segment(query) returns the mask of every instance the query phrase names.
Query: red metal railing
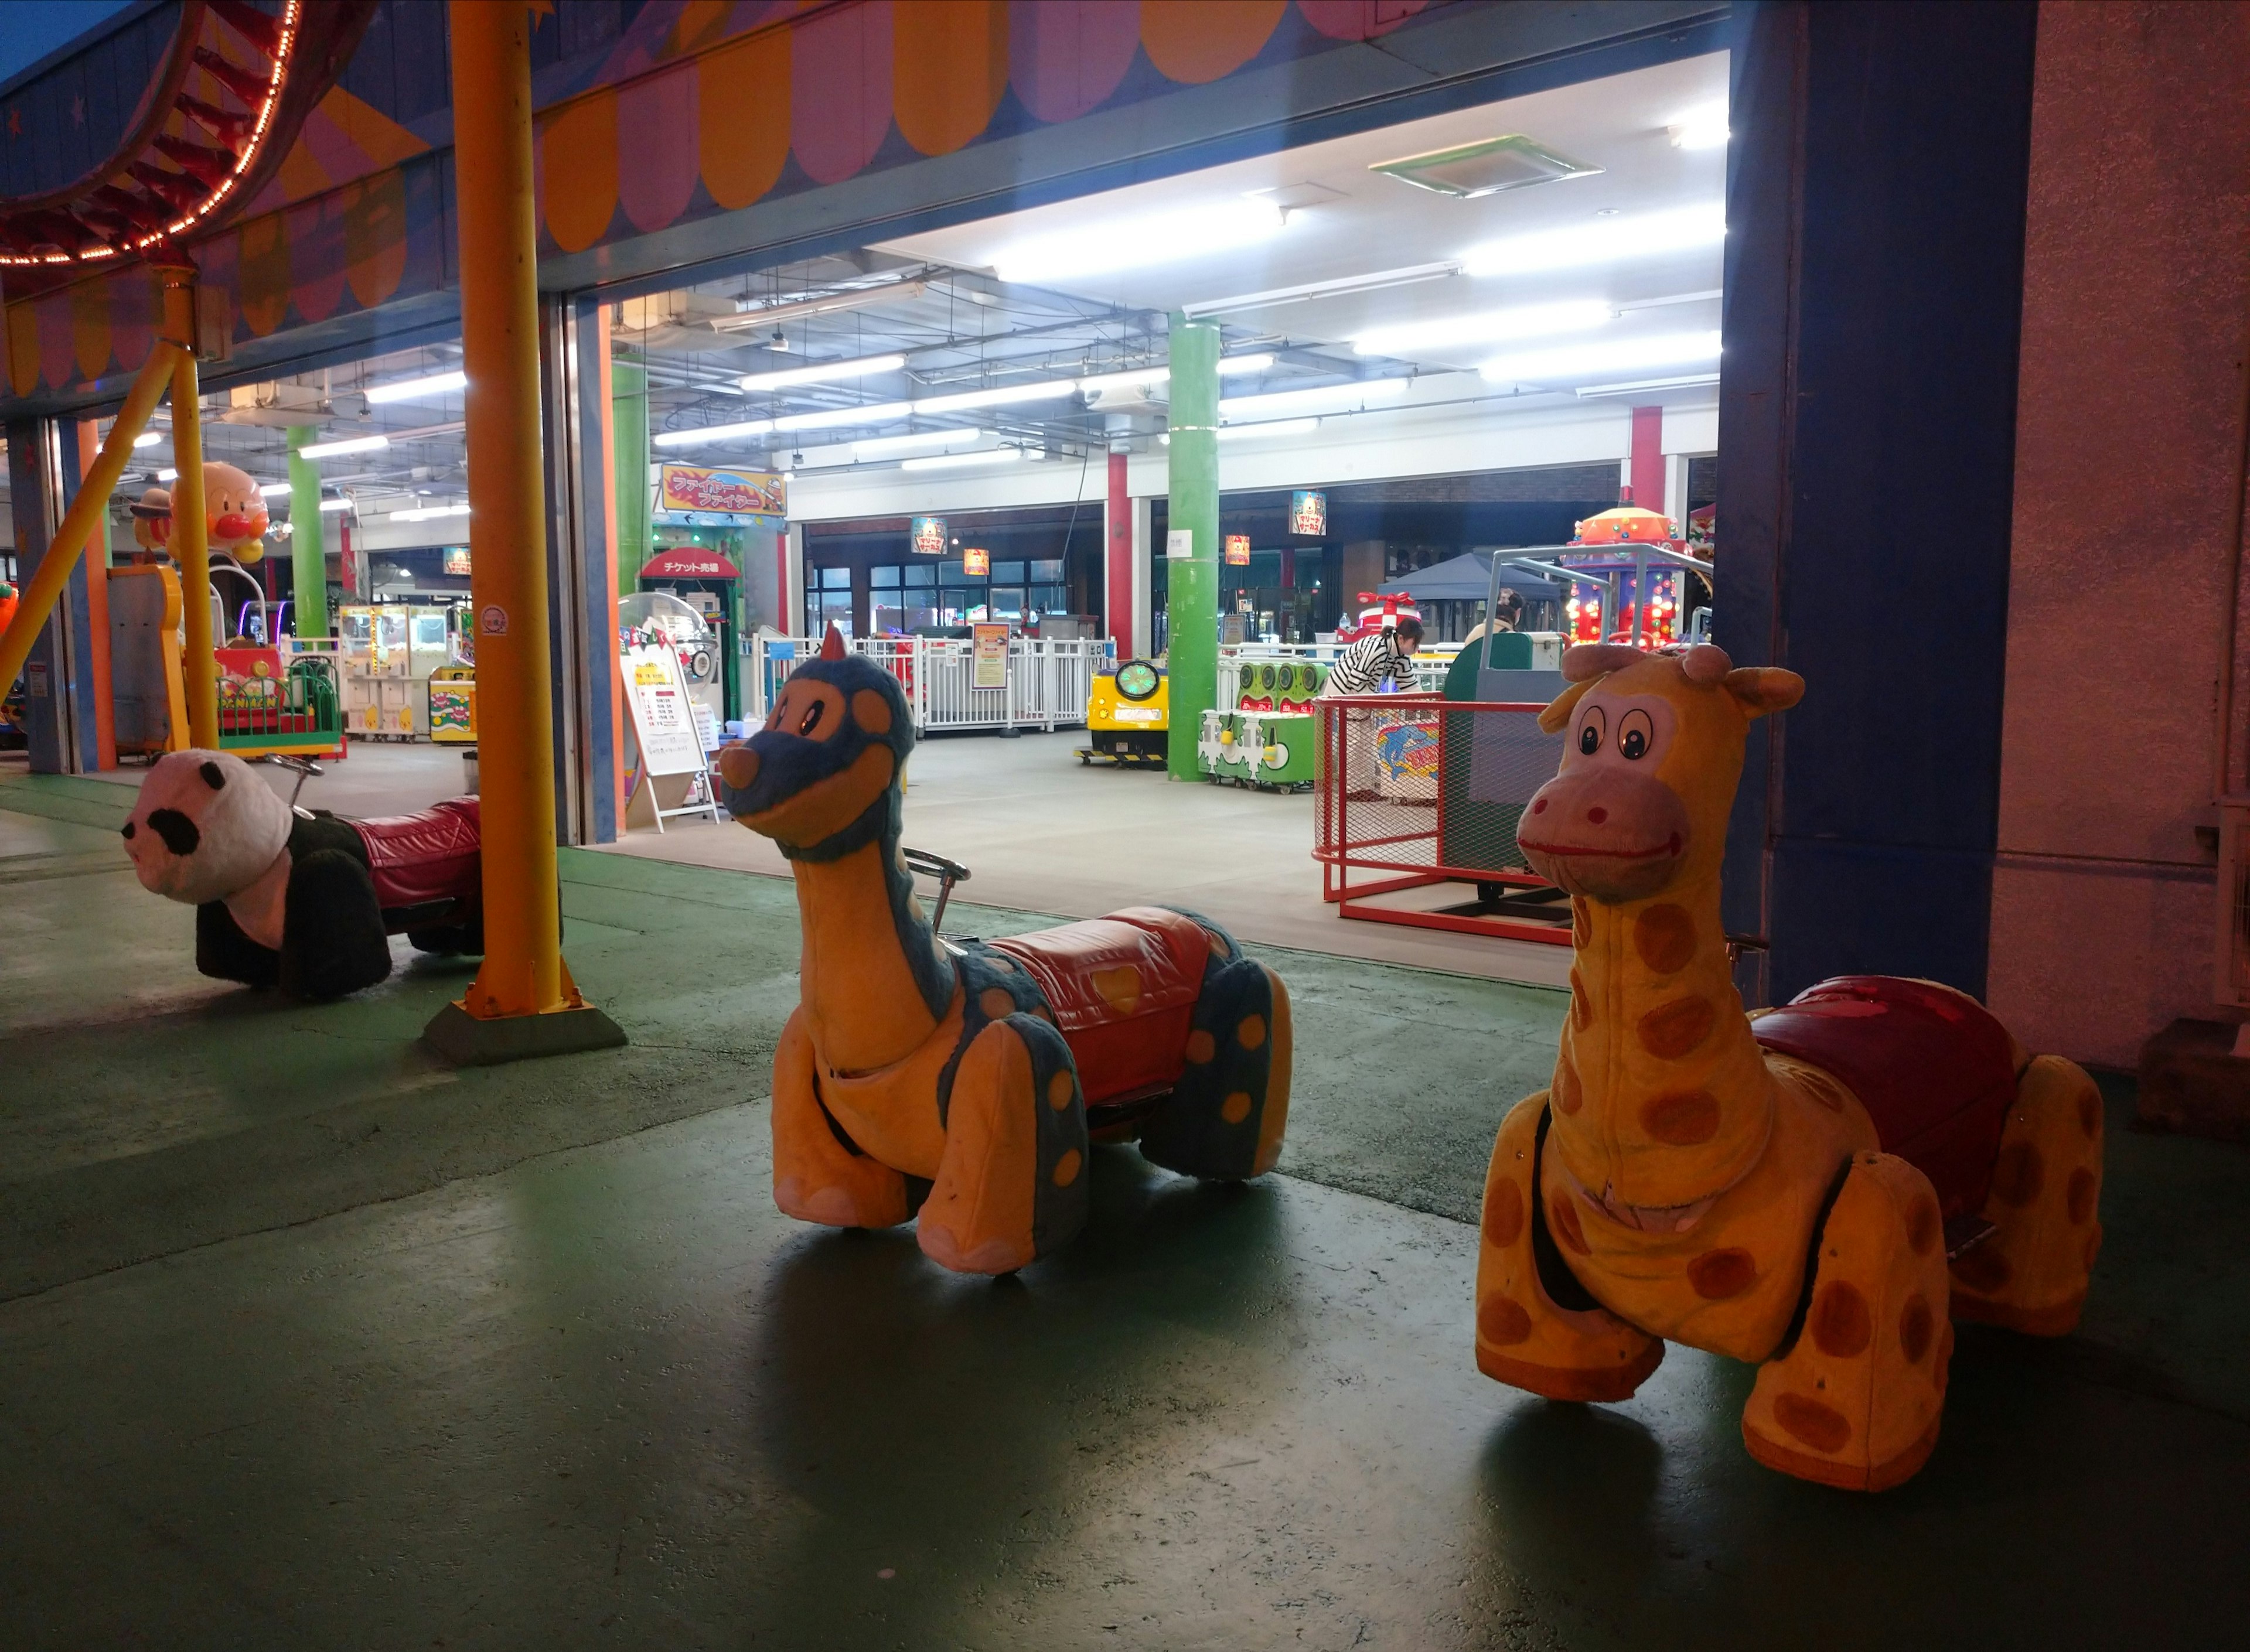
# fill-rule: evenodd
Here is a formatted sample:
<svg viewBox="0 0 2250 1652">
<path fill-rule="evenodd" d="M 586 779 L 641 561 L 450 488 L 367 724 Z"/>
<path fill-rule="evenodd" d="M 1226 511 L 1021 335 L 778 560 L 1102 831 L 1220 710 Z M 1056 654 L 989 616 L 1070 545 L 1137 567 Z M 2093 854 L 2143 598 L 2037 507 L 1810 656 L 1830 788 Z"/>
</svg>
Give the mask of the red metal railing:
<svg viewBox="0 0 2250 1652">
<path fill-rule="evenodd" d="M 1515 843 L 1515 822 L 1534 792 L 1556 772 L 1562 737 L 1538 732 L 1539 704 L 1449 701 L 1425 693 L 1325 698 L 1314 703 L 1319 723 L 1315 857 L 1323 867 L 1323 896 L 1343 917 L 1568 946 L 1571 940 L 1568 902 L 1530 868 Z M 1447 884 L 1475 885 L 1475 898 L 1434 909 L 1368 905 L 1373 898 Z M 1354 884 L 1353 873 L 1379 875 Z"/>
</svg>

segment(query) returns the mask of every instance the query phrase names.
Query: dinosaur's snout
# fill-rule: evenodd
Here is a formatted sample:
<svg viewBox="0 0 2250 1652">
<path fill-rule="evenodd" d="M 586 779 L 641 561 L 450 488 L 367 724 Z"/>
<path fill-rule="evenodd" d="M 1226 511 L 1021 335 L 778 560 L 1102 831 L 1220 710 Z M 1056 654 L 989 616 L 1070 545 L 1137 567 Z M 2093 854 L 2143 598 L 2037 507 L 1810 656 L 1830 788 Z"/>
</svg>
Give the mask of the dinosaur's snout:
<svg viewBox="0 0 2250 1652">
<path fill-rule="evenodd" d="M 1559 775 L 1537 791 L 1518 823 L 1517 842 L 1536 871 L 1570 893 L 1612 904 L 1647 898 L 1669 884 L 1688 850 L 1692 835 L 1686 804 L 1671 788 L 1648 775 L 1605 765 Z"/>
</svg>

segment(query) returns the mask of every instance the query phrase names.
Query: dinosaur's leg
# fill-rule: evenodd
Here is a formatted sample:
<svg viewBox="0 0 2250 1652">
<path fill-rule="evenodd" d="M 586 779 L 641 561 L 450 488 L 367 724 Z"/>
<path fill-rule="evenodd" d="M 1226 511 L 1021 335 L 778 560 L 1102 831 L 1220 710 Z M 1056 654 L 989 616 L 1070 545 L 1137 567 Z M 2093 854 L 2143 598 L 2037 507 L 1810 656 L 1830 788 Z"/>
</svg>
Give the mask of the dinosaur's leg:
<svg viewBox="0 0 2250 1652">
<path fill-rule="evenodd" d="M 780 1210 L 801 1220 L 839 1227 L 881 1228 L 902 1223 L 909 1215 L 905 1176 L 859 1150 L 837 1127 L 818 1098 L 815 1055 L 801 1008 L 793 1012 L 782 1034 L 775 1060 L 772 1109 L 774 1197 Z"/>
<path fill-rule="evenodd" d="M 1921 1172 L 1893 1154 L 1860 1153 L 1851 1160 L 1811 1248 L 1813 1273 L 1794 1335 L 1762 1366 L 1741 1423 L 1746 1445 L 1757 1460 L 1784 1473 L 1844 1489 L 1881 1491 L 1918 1471 L 1936 1442 L 1952 1345 L 1941 1216 L 1936 1194 Z"/>
<path fill-rule="evenodd" d="M 1209 970 L 1192 1015 L 1185 1069 L 1178 1083 L 1143 1124 L 1139 1144 L 1144 1157 L 1179 1174 L 1210 1179 L 1244 1179 L 1271 1170 L 1281 1150 L 1290 1092 L 1293 1034 L 1287 988 L 1271 969 L 1239 955 Z"/>
<path fill-rule="evenodd" d="M 956 1271 L 992 1274 L 1010 1273 L 1065 1243 L 1083 1227 L 1088 1206 L 1087 1138 L 1084 1103 L 1067 1045 L 1054 1027 L 1028 1014 L 1017 1013 L 987 1025 L 963 1052 L 954 1078 L 946 1119 L 946 1142 L 936 1177 L 919 1214 L 918 1242 L 931 1258 Z"/>
<path fill-rule="evenodd" d="M 1515 1105 L 1503 1121 L 1489 1165 L 1484 1195 L 1476 1291 L 1476 1353 L 1479 1369 L 1497 1380 L 1556 1400 L 1616 1401 L 1628 1398 L 1662 1360 L 1664 1344 L 1602 1308 L 1563 1263 L 1549 1236 L 1538 1194 L 1540 1153 L 1544 1139 L 1548 1097 L 1543 1091 Z"/>
<path fill-rule="evenodd" d="M 2102 1234 L 2097 1213 L 2103 1166 L 2103 1118 L 2101 1095 L 2091 1078 L 2074 1063 L 2046 1055 L 2029 1063 L 2006 1121 L 1984 1216 L 1998 1229 L 1952 1262 L 1952 1315 L 1959 1319 L 1991 1322 L 2032 1335 L 2067 1334 L 2077 1323 Z"/>
</svg>

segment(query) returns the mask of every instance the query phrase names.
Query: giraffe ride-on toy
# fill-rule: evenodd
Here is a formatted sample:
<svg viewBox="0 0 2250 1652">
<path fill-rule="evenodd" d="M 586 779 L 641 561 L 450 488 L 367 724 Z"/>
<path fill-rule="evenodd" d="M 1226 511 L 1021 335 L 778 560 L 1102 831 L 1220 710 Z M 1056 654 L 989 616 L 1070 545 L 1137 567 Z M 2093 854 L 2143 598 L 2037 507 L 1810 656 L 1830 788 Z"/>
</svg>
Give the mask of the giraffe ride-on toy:
<svg viewBox="0 0 2250 1652">
<path fill-rule="evenodd" d="M 1485 1185 L 1476 1293 L 1477 1361 L 1495 1380 L 1556 1400 L 1620 1401 L 1655 1369 L 1667 1339 L 1759 1366 L 1741 1429 L 1755 1458 L 1787 1474 L 1846 1489 L 1881 1490 L 1912 1476 L 1936 1445 L 1957 1318 L 2053 1337 L 2075 1325 L 2100 1241 L 2102 1105 L 2088 1076 L 2067 1059 L 2029 1056 L 1976 1000 L 1932 982 L 1881 976 L 1832 979 L 1781 1008 L 1746 1017 L 1733 985 L 1718 897 L 1723 840 L 1751 719 L 1795 705 L 1804 679 L 1777 669 L 1736 669 L 1715 646 L 1652 655 L 1613 644 L 1567 650 L 1564 691 L 1541 716 L 1543 730 L 1568 732 L 1561 769 L 1525 809 L 1517 838 L 1534 867 L 1570 894 L 1575 930 L 1570 1002 L 1551 1086 L 1518 1103 L 1501 1126 Z"/>
<path fill-rule="evenodd" d="M 1197 1178 L 1246 1179 L 1269 1171 L 1280 1152 L 1289 1097 L 1291 1030 L 1287 995 L 1278 975 L 1248 959 L 1219 926 L 1190 913 L 1152 905 L 988 943 L 938 937 L 921 912 L 901 848 L 903 770 L 915 738 L 908 703 L 893 675 L 846 650 L 832 627 L 818 656 L 791 674 L 762 730 L 718 756 L 722 802 L 737 820 L 776 842 L 792 866 L 802 926 L 801 1000 L 781 1035 L 773 1078 L 774 1194 L 780 1209 L 802 1220 L 838 1227 L 882 1228 L 917 1217 L 920 1248 L 947 1269 L 997 1276 L 1015 1270 L 1069 1241 L 1087 1220 L 1089 1143 L 1135 1139 L 1151 1162 Z"/>
</svg>

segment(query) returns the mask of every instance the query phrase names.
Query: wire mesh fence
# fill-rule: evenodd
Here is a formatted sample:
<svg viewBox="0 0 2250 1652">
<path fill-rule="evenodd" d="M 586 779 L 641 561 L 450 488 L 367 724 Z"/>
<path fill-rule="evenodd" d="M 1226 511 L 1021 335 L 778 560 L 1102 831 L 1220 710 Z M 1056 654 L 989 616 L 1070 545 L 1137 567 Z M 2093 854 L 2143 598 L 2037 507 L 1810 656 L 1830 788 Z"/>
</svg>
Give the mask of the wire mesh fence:
<svg viewBox="0 0 2250 1652">
<path fill-rule="evenodd" d="M 1345 916 L 1569 944 L 1568 900 L 1531 869 L 1516 842 L 1516 827 L 1534 793 L 1557 772 L 1563 738 L 1538 730 L 1539 705 L 1441 700 L 1434 696 L 1398 694 L 1333 699 L 1316 702 L 1320 722 L 1315 857 L 1324 865 L 1324 895 Z M 1473 885 L 1474 898 L 1436 907 L 1370 906 L 1370 898 L 1446 884 Z"/>
</svg>

